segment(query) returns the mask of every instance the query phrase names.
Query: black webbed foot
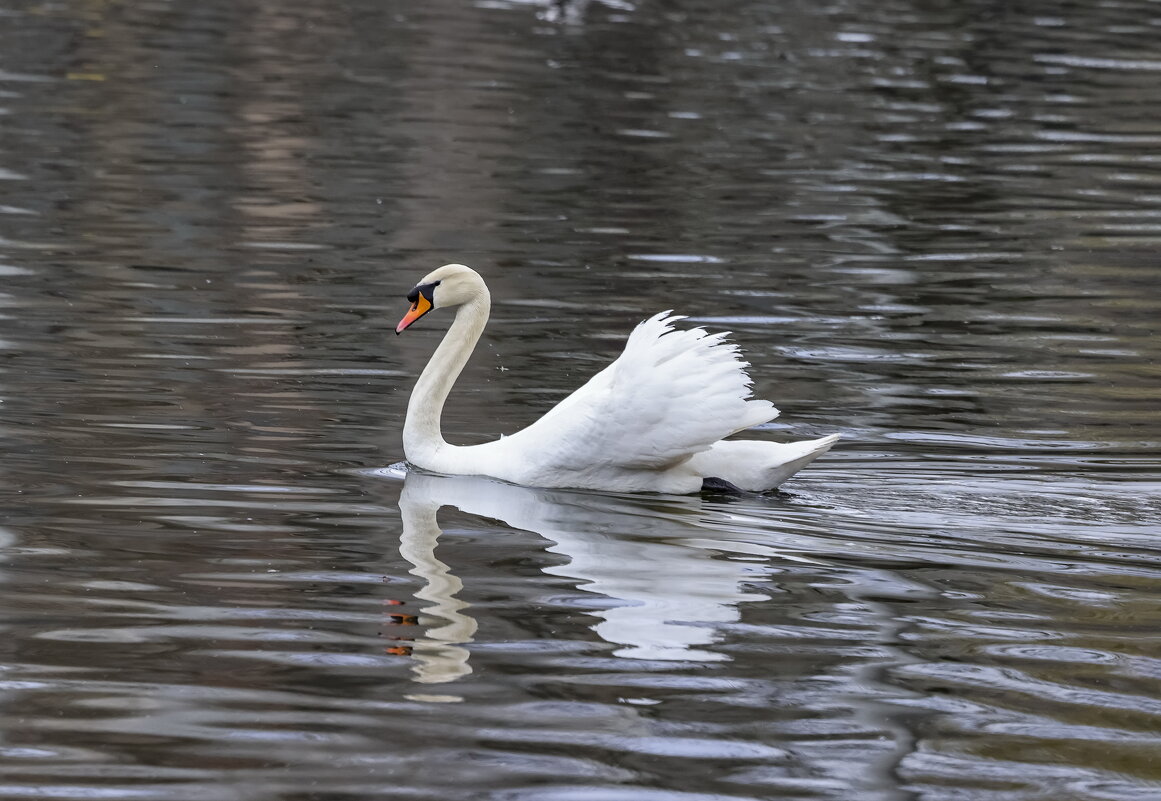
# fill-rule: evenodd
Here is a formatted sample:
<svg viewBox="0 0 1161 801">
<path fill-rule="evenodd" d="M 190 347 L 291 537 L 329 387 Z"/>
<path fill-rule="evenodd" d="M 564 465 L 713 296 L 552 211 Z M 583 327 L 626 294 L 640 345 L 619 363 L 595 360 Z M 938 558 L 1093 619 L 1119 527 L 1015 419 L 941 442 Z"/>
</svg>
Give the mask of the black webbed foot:
<svg viewBox="0 0 1161 801">
<path fill-rule="evenodd" d="M 731 494 L 735 495 L 750 494 L 728 481 L 717 477 L 707 477 L 703 479 L 701 492 Z"/>
</svg>

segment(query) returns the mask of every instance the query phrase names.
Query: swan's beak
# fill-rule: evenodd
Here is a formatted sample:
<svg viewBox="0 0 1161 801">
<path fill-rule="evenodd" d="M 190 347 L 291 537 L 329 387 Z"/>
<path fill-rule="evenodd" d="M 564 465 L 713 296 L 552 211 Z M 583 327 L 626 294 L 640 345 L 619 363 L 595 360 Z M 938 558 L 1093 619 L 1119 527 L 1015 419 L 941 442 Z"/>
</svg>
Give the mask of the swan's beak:
<svg viewBox="0 0 1161 801">
<path fill-rule="evenodd" d="M 432 303 L 421 292 L 407 314 L 401 319 L 396 328 L 396 335 L 400 334 L 413 323 L 433 308 Z"/>
</svg>

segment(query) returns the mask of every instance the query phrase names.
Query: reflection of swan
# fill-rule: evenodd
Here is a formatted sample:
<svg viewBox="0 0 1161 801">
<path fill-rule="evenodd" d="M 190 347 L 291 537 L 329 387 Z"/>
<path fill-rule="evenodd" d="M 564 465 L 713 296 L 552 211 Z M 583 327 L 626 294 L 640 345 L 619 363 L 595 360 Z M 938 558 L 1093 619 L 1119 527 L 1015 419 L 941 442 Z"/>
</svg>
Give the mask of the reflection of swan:
<svg viewBox="0 0 1161 801">
<path fill-rule="evenodd" d="M 750 399 L 750 381 L 735 345 L 725 343 L 723 334 L 708 334 L 703 329 L 675 330 L 670 323 L 680 318 L 661 313 L 640 324 L 631 334 L 620 357 L 532 425 L 511 436 L 480 445 L 460 447 L 445 443 L 439 425 L 444 402 L 482 333 L 490 312 L 490 294 L 479 274 L 467 267 L 450 263 L 430 273 L 407 295 L 414 305 L 396 328 L 398 334 L 433 308 L 459 307 L 452 325 L 420 377 L 410 399 L 403 434 L 404 449 L 409 463 L 444 474 L 490 476 L 526 486 L 582 488 L 631 492 L 691 493 L 700 490 L 705 479 L 720 479 L 748 491 L 770 490 L 832 446 L 838 435 L 788 444 L 754 441 L 723 441 L 724 437 L 771 420 L 779 413 L 769 401 Z"/>
<path fill-rule="evenodd" d="M 400 502 L 404 527 L 403 555 L 417 567 L 412 572 L 430 582 L 419 596 L 436 603 L 423 611 L 450 621 L 415 644 L 415 652 L 425 663 L 417 671 L 421 681 L 447 681 L 470 672 L 464 649 L 453 645 L 469 641 L 476 627 L 465 604 L 453 597 L 463 586 L 434 555 L 438 527 L 435 513 L 445 505 L 536 533 L 555 543 L 548 550 L 570 558 L 567 565 L 545 568 L 545 572 L 582 580 L 578 588 L 612 598 L 617 605 L 591 613 L 602 620 L 592 628 L 606 641 L 619 647 L 616 655 L 644 659 L 721 660 L 725 655 L 698 648 L 719 639 L 713 624 L 737 621 L 739 602 L 766 600 L 766 595 L 741 590 L 740 584 L 754 579 L 753 563 L 714 558 L 721 551 L 764 556 L 780 556 L 775 550 L 748 542 L 729 542 L 729 531 L 717 534 L 723 522 L 702 511 L 700 498 L 641 498 L 519 487 L 479 477 L 441 476 L 412 471 L 407 474 Z"/>
</svg>

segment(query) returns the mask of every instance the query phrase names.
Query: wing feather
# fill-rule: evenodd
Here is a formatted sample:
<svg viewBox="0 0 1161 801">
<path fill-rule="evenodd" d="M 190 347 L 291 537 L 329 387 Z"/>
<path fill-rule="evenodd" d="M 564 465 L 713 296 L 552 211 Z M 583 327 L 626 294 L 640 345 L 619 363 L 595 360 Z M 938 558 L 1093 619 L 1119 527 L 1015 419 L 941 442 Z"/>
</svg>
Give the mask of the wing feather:
<svg viewBox="0 0 1161 801">
<path fill-rule="evenodd" d="M 537 453 L 536 471 L 662 470 L 680 464 L 728 435 L 775 418 L 779 411 L 768 401 L 751 399 L 751 383 L 737 346 L 727 341 L 725 333 L 710 334 L 701 328 L 675 329 L 672 322 L 685 318 L 664 311 L 640 323 L 630 335 L 620 357 L 578 389 L 537 422 L 508 439 L 525 439 L 523 453 Z"/>
</svg>

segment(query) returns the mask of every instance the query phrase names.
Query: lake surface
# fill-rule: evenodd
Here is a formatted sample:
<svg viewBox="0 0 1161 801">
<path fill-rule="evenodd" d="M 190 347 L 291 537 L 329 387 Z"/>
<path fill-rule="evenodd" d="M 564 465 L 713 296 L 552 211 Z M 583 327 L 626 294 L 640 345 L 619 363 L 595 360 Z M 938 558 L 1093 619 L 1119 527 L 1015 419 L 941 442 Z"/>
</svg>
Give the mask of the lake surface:
<svg viewBox="0 0 1161 801">
<path fill-rule="evenodd" d="M 1049 801 L 1161 799 L 1161 4 L 1144 0 L 1020 4 L 872 2 L 500 2 L 0 0 L 0 762 L 0 798 L 159 801 L 349 801 L 373 798 L 511 801 L 710 801 L 756 799 Z M 670 307 L 742 344 L 759 394 L 783 410 L 759 436 L 785 441 L 842 432 L 837 448 L 769 496 L 636 496 L 540 490 L 394 470 L 409 389 L 448 322 L 434 313 L 400 338 L 391 334 L 417 278 L 449 260 L 477 266 L 494 290 L 493 323 L 445 411 L 448 439 L 477 443 L 528 424 L 615 356 L 636 321 Z"/>
</svg>

